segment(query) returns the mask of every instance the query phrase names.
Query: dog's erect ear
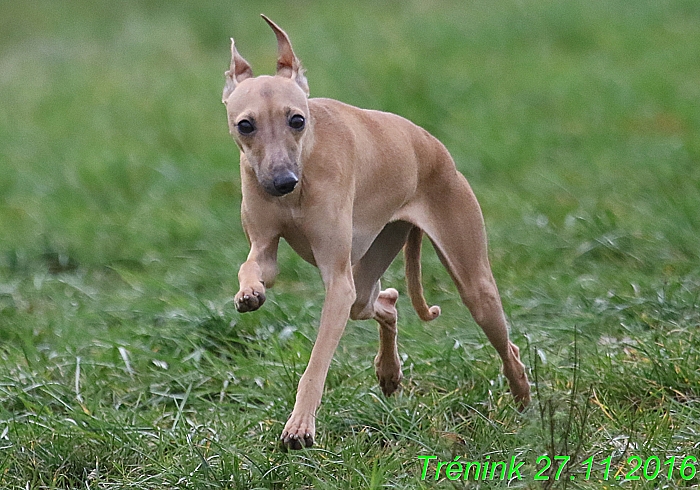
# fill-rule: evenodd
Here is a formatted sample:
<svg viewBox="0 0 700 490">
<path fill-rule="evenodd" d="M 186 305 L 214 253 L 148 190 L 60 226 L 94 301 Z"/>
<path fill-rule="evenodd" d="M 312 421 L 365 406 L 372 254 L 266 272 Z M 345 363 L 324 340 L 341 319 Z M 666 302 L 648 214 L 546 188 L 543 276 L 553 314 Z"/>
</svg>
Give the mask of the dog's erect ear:
<svg viewBox="0 0 700 490">
<path fill-rule="evenodd" d="M 285 32 L 265 15 L 261 14 L 262 18 L 265 20 L 275 33 L 278 43 L 278 50 L 277 71 L 276 75 L 291 78 L 300 86 L 307 95 L 309 95 L 309 89 L 307 80 L 304 74 L 304 70 L 299 59 L 294 54 L 289 38 Z"/>
<path fill-rule="evenodd" d="M 235 88 L 237 84 L 248 78 L 253 76 L 252 68 L 246 60 L 241 57 L 236 48 L 233 38 L 231 38 L 231 56 L 230 69 L 225 72 L 225 84 L 221 101 L 225 103 L 228 98 Z"/>
</svg>

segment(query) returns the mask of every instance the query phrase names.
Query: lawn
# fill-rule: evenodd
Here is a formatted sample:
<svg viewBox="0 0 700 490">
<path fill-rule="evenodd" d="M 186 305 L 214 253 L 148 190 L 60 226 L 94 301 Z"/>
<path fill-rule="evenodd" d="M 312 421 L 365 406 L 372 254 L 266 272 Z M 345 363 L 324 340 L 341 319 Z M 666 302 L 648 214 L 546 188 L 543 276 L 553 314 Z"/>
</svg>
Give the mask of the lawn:
<svg viewBox="0 0 700 490">
<path fill-rule="evenodd" d="M 697 488 L 700 483 L 700 28 L 700 4 L 695 0 L 503 0 L 372 2 L 202 2 L 6 1 L 0 20 L 0 489 L 109 488 L 353 489 L 360 488 Z M 427 302 L 442 306 L 443 316 L 424 325 L 410 308 L 399 257 L 382 282 L 401 292 L 399 346 L 404 364 L 403 391 L 389 400 L 381 394 L 371 365 L 379 342 L 374 322 L 350 322 L 331 366 L 313 449 L 285 453 L 277 443 L 314 341 L 324 294 L 318 272 L 282 244 L 279 280 L 261 311 L 240 315 L 233 306 L 237 270 L 248 251 L 239 216 L 240 190 L 237 149 L 230 139 L 220 98 L 231 35 L 257 74 L 275 71 L 275 37 L 258 15 L 262 11 L 286 29 L 307 70 L 312 95 L 402 114 L 444 141 L 481 202 L 488 229 L 491 261 L 511 327 L 533 381 L 533 404 L 523 413 L 516 412 L 494 350 L 468 314 L 427 240 L 422 253 Z M 484 461 L 523 462 L 510 481 L 466 482 L 457 468 Z"/>
</svg>

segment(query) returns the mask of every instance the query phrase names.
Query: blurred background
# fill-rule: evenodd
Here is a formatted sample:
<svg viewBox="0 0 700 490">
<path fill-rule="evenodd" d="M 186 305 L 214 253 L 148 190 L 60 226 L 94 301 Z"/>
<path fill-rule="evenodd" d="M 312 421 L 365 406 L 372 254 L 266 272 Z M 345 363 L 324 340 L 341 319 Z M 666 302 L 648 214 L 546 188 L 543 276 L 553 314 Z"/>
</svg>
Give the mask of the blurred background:
<svg viewBox="0 0 700 490">
<path fill-rule="evenodd" d="M 109 484 L 145 488 L 321 488 L 417 488 L 418 454 L 435 454 L 448 462 L 458 453 L 475 459 L 550 454 L 591 455 L 627 455 L 642 448 L 660 456 L 697 454 L 700 341 L 700 5 L 697 0 L 433 0 L 326 2 L 5 0 L 0 8 L 0 486 L 11 488 L 78 488 Z M 383 284 L 400 289 L 401 331 L 399 341 L 405 374 L 403 395 L 386 400 L 379 395 L 371 363 L 376 351 L 376 324 L 351 321 L 333 362 L 319 419 L 321 449 L 290 456 L 272 450 L 293 403 L 296 384 L 312 348 L 324 295 L 318 273 L 281 245 L 279 281 L 261 312 L 240 316 L 232 306 L 238 268 L 249 252 L 239 219 L 240 189 L 237 148 L 229 136 L 221 95 L 231 36 L 257 75 L 274 73 L 277 41 L 259 15 L 263 12 L 285 29 L 306 69 L 312 96 L 334 98 L 361 107 L 395 112 L 421 125 L 443 141 L 476 192 L 486 219 L 492 263 L 515 339 L 528 366 L 539 379 L 535 408 L 521 416 L 515 412 L 494 351 L 469 317 L 427 240 L 423 249 L 423 274 L 428 303 L 442 305 L 443 316 L 428 326 L 418 322 L 405 295 L 401 259 L 387 273 Z"/>
<path fill-rule="evenodd" d="M 258 73 L 273 73 L 276 41 L 258 14 L 263 11 L 288 31 L 296 51 L 307 68 L 313 96 L 333 97 L 358 106 L 397 112 L 429 130 L 447 145 L 481 200 L 500 255 L 527 255 L 535 261 L 602 253 L 659 271 L 651 262 L 667 261 L 678 265 L 698 258 L 699 144 L 700 55 L 698 9 L 695 1 L 601 2 L 514 1 L 498 2 L 355 2 L 342 5 L 319 2 L 200 2 L 189 4 L 142 1 L 111 2 L 70 0 L 7 3 L 0 21 L 0 165 L 0 250 L 3 268 L 25 266 L 43 254 L 60 254 L 73 264 L 98 265 L 117 260 L 141 260 L 183 249 L 221 247 L 240 239 L 237 221 L 238 189 L 237 151 L 228 136 L 220 95 L 231 36 Z"/>
</svg>

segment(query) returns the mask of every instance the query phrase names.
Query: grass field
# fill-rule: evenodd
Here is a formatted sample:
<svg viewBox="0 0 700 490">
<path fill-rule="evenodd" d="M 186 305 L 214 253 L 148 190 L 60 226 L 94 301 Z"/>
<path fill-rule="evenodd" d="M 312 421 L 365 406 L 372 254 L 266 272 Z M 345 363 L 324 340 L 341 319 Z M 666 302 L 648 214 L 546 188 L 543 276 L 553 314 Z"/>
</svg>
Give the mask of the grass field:
<svg viewBox="0 0 700 490">
<path fill-rule="evenodd" d="M 356 2 L 194 2 L 40 0 L 3 3 L 0 23 L 0 489 L 321 488 L 699 488 L 700 471 L 700 432 L 700 3 L 695 0 L 553 0 Z M 400 352 L 404 359 L 403 393 L 386 400 L 376 384 L 372 364 L 378 341 L 374 322 L 351 322 L 334 358 L 317 422 L 317 446 L 307 451 L 284 453 L 276 447 L 314 340 L 324 294 L 317 272 L 282 245 L 279 280 L 261 311 L 240 316 L 232 305 L 238 267 L 248 252 L 239 219 L 240 192 L 237 149 L 229 137 L 220 97 L 231 35 L 258 74 L 274 72 L 275 36 L 258 16 L 262 10 L 286 30 L 307 69 L 312 94 L 401 114 L 428 129 L 446 144 L 481 201 L 489 234 L 492 264 L 515 339 L 535 381 L 533 405 L 521 415 L 515 410 L 494 351 L 467 312 L 427 241 L 424 250 L 424 281 L 428 302 L 441 305 L 443 317 L 428 325 L 419 322 L 406 297 L 400 258 L 383 280 L 400 291 Z M 467 482 L 435 476 L 438 461 L 523 461 L 522 480 Z M 533 481 L 545 455 L 571 457 L 555 481 L 560 458 L 544 474 L 550 481 Z M 422 481 L 423 457 L 434 456 Z M 634 471 L 634 455 L 649 463 Z"/>
</svg>

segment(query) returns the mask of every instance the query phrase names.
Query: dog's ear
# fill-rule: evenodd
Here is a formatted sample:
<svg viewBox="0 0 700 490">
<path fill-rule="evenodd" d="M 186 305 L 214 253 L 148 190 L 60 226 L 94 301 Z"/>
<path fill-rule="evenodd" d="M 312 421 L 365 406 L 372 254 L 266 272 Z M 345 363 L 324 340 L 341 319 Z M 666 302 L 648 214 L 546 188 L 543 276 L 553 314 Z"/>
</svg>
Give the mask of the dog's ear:
<svg viewBox="0 0 700 490">
<path fill-rule="evenodd" d="M 252 69 L 249 63 L 241 57 L 236 48 L 233 38 L 231 38 L 231 56 L 230 69 L 225 72 L 225 85 L 223 90 L 222 101 L 224 104 L 235 88 L 237 84 L 248 78 L 253 77 Z"/>
<path fill-rule="evenodd" d="M 298 84 L 308 96 L 309 92 L 308 82 L 304 74 L 304 70 L 300 61 L 293 52 L 290 40 L 286 33 L 278 26 L 266 16 L 261 14 L 262 18 L 265 20 L 275 33 L 278 43 L 278 50 L 277 71 L 276 75 L 291 78 Z"/>
</svg>

